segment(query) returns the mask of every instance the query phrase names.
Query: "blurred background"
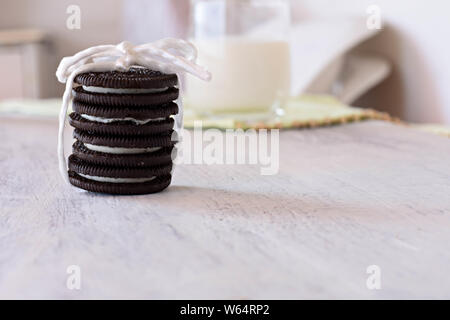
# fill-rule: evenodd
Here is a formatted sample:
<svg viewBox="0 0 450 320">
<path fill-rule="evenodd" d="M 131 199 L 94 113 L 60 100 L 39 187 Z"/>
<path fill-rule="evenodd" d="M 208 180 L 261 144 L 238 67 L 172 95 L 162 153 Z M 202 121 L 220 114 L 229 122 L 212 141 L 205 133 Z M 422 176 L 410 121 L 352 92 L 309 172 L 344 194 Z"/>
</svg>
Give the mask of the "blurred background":
<svg viewBox="0 0 450 320">
<path fill-rule="evenodd" d="M 446 37 L 450 30 L 450 3 L 444 0 L 390 1 L 340 0 L 292 0 L 290 14 L 292 28 L 290 36 L 291 54 L 291 95 L 307 93 L 332 95 L 347 104 L 386 112 L 405 121 L 420 123 L 433 123 L 450 124 L 450 59 L 450 47 Z M 64 85 L 57 83 L 54 73 L 61 58 L 75 53 L 87 47 L 100 44 L 118 43 L 125 39 L 135 43 L 148 42 L 164 37 L 189 37 L 192 33 L 192 6 L 190 0 L 68 0 L 0 0 L 0 65 L 2 72 L 0 83 L 0 101 L 11 99 L 35 99 L 61 97 Z M 77 5 L 80 9 L 80 28 L 67 28 L 67 19 L 73 12 L 67 12 L 69 5 Z M 372 29 L 367 26 L 367 21 L 374 13 L 378 8 L 382 29 Z"/>
</svg>

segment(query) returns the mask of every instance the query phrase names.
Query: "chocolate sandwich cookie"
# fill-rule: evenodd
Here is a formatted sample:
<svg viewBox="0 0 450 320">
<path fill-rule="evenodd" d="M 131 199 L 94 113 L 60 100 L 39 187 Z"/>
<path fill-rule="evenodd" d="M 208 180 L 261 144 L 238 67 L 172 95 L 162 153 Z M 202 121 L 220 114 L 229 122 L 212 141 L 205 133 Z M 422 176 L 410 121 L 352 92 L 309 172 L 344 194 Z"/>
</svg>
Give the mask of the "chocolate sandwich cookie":
<svg viewBox="0 0 450 320">
<path fill-rule="evenodd" d="M 89 104 L 78 101 L 74 101 L 72 107 L 73 111 L 81 115 L 87 115 L 108 118 L 131 118 L 139 120 L 152 119 L 156 118 L 169 117 L 170 115 L 174 115 L 178 113 L 178 107 L 176 103 L 172 102 L 156 106 L 138 107 L 118 107 Z"/>
<path fill-rule="evenodd" d="M 124 72 L 115 71 L 101 72 L 90 72 L 77 75 L 74 80 L 77 83 L 81 85 L 88 86 L 111 88 L 159 88 L 172 87 L 178 84 L 178 80 L 176 74 L 164 74 L 158 71 L 150 70 L 145 68 L 133 67 Z"/>
<path fill-rule="evenodd" d="M 71 184 L 82 189 L 93 192 L 121 195 L 130 195 L 149 194 L 159 192 L 163 190 L 169 186 L 171 182 L 171 175 L 155 177 L 152 181 L 137 183 L 116 183 L 100 182 L 87 179 L 72 171 L 69 171 L 69 180 Z"/>
<path fill-rule="evenodd" d="M 107 91 L 104 93 L 99 92 L 87 91 L 84 87 L 80 86 L 73 89 L 72 93 L 74 97 L 74 101 L 80 101 L 89 104 L 113 106 L 125 106 L 129 107 L 152 106 L 164 104 L 171 102 L 177 99 L 180 91 L 174 87 L 169 88 L 162 91 L 147 93 L 138 93 L 134 94 L 122 93 L 111 93 Z"/>
<path fill-rule="evenodd" d="M 88 163 L 80 159 L 74 155 L 69 156 L 69 180 L 74 185 L 89 191 L 117 194 L 134 194 L 151 193 L 161 191 L 170 184 L 171 178 L 172 163 L 157 166 L 145 167 L 125 167 L 103 166 Z"/>
<path fill-rule="evenodd" d="M 159 118 L 140 120 L 132 118 L 105 118 L 79 114 L 74 112 L 69 115 L 69 121 L 70 125 L 78 129 L 101 134 L 134 135 L 149 135 L 163 132 L 167 132 L 173 129 L 174 120 L 170 117 L 166 118 Z"/>
<path fill-rule="evenodd" d="M 176 132 L 172 130 L 167 132 L 145 136 L 111 135 L 102 135 L 76 129 L 75 128 L 73 135 L 74 138 L 86 144 L 98 146 L 114 147 L 119 148 L 142 148 L 165 147 L 173 146 L 177 141 Z"/>
<path fill-rule="evenodd" d="M 120 166 L 125 167 L 129 166 L 140 167 L 162 165 L 171 163 L 176 151 L 173 146 L 169 147 L 162 147 L 158 148 L 152 152 L 132 154 L 114 153 L 109 153 L 96 151 L 89 149 L 80 141 L 76 141 L 72 147 L 73 154 L 78 158 L 89 163 L 110 166 Z"/>
<path fill-rule="evenodd" d="M 73 88 L 74 101 L 83 102 L 89 104 L 111 106 L 151 106 L 164 104 L 176 100 L 179 94 L 179 90 L 175 87 L 178 82 L 177 74 L 164 74 L 160 72 L 142 68 L 135 67 L 125 72 L 114 71 L 102 72 L 90 72 L 77 75 L 73 81 L 81 86 Z"/>
<path fill-rule="evenodd" d="M 72 154 L 69 158 L 69 170 L 73 171 L 79 174 L 93 177 L 97 177 L 117 179 L 132 179 L 141 178 L 145 179 L 157 176 L 170 175 L 172 168 L 172 162 L 162 165 L 144 167 L 110 166 L 105 166 L 89 163 L 80 159 L 76 156 Z"/>
</svg>

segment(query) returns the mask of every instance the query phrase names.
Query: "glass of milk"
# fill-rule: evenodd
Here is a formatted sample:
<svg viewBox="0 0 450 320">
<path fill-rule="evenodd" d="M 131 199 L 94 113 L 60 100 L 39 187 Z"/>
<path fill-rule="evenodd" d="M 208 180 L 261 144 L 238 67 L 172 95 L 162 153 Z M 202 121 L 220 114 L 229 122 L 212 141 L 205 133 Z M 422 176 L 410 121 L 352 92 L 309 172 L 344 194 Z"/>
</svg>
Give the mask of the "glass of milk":
<svg viewBox="0 0 450 320">
<path fill-rule="evenodd" d="M 186 107 L 202 114 L 219 115 L 242 113 L 258 113 L 272 116 L 282 111 L 283 104 L 289 93 L 290 85 L 290 51 L 288 42 L 290 23 L 290 9 L 288 1 L 282 0 L 192 0 L 190 40 L 198 47 L 198 62 L 207 67 L 212 74 L 212 82 L 204 82 L 193 77 L 186 78 Z"/>
</svg>

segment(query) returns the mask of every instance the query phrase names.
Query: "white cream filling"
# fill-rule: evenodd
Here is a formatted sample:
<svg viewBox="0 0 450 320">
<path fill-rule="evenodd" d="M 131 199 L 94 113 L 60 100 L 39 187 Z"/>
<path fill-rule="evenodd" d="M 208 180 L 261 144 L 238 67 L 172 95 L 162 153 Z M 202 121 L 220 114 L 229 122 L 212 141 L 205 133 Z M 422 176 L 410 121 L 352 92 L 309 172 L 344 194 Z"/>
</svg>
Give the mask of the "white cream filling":
<svg viewBox="0 0 450 320">
<path fill-rule="evenodd" d="M 114 178 L 108 177 L 92 176 L 79 173 L 77 174 L 87 179 L 100 182 L 119 183 L 141 183 L 150 181 L 156 178 L 156 176 L 144 178 Z"/>
<path fill-rule="evenodd" d="M 157 151 L 161 149 L 163 147 L 159 147 L 137 148 L 132 148 L 116 147 L 112 147 L 95 145 L 84 143 L 84 146 L 88 149 L 94 151 L 113 154 L 134 154 L 149 153 Z"/>
<path fill-rule="evenodd" d="M 141 120 L 128 117 L 122 118 L 106 118 L 93 116 L 84 114 L 80 114 L 81 117 L 87 120 L 96 122 L 107 123 L 111 123 L 121 121 L 131 121 L 138 125 L 141 125 L 146 124 L 150 122 L 157 121 L 165 120 L 166 118 L 163 117 L 151 119 L 147 119 Z"/>
<path fill-rule="evenodd" d="M 85 91 L 95 93 L 101 93 L 122 94 L 132 94 L 153 93 L 157 93 L 167 91 L 168 87 L 161 88 L 155 89 L 156 88 L 151 89 L 131 88 L 110 88 L 91 86 L 82 86 Z"/>
</svg>

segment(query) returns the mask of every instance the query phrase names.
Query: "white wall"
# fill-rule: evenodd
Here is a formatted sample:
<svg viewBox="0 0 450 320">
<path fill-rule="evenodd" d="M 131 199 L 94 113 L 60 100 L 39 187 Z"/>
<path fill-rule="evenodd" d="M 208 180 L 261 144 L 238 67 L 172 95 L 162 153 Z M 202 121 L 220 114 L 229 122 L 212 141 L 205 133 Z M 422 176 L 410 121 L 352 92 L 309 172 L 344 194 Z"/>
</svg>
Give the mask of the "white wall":
<svg viewBox="0 0 450 320">
<path fill-rule="evenodd" d="M 393 73 L 384 83 L 358 101 L 358 105 L 386 111 L 405 120 L 416 122 L 433 122 L 450 123 L 450 44 L 445 38 L 450 32 L 450 1 L 441 0 L 292 0 L 294 20 L 318 16 L 366 16 L 367 6 L 375 4 L 382 9 L 382 17 L 385 27 L 381 35 L 362 46 L 361 50 L 379 53 L 392 61 L 394 65 Z M 139 42 L 151 40 L 164 36 L 181 36 L 186 33 L 188 8 L 186 0 L 127 0 L 125 10 L 126 21 L 125 28 L 127 37 Z"/>
<path fill-rule="evenodd" d="M 143 43 L 157 40 L 164 37 L 184 37 L 188 34 L 189 18 L 189 0 L 124 0 L 124 8 L 123 12 L 124 22 L 124 31 L 126 39 L 135 43 Z"/>
<path fill-rule="evenodd" d="M 52 70 L 48 70 L 53 74 L 56 70 L 57 64 L 62 57 L 73 54 L 87 47 L 100 44 L 118 43 L 126 39 L 137 43 L 152 41 L 165 36 L 182 36 L 187 33 L 189 0 L 38 0 L 0 0 L 0 29 L 23 28 L 38 28 L 47 30 L 53 40 L 56 58 Z M 67 6 L 77 4 L 81 10 L 81 29 L 70 30 L 66 28 L 66 21 L 69 16 L 66 12 Z M 54 95 L 61 95 L 63 91 L 63 85 L 59 84 L 53 75 L 54 82 L 49 86 L 55 88 Z"/>
<path fill-rule="evenodd" d="M 367 5 L 376 4 L 380 6 L 386 27 L 380 36 L 366 44 L 362 49 L 380 53 L 394 62 L 395 70 L 390 78 L 358 102 L 359 105 L 384 110 L 409 121 L 422 122 L 443 122 L 450 123 L 450 44 L 448 40 L 450 32 L 450 2 L 445 0 L 292 0 L 294 15 L 297 19 L 314 16 L 333 16 L 340 15 L 365 16 Z M 187 0 L 41 0 L 0 0 L 0 28 L 38 27 L 49 30 L 55 41 L 57 58 L 71 54 L 89 46 L 102 43 L 117 43 L 125 38 L 139 42 L 153 40 L 161 36 L 177 36 L 186 32 L 188 8 Z M 69 4 L 78 4 L 81 8 L 82 21 L 81 30 L 69 30 L 65 27 L 67 16 L 66 9 Z M 63 87 L 59 85 L 59 94 Z"/>
<path fill-rule="evenodd" d="M 388 80 L 358 102 L 361 105 L 385 110 L 406 120 L 417 122 L 438 122 L 450 124 L 450 44 L 448 40 L 450 35 L 450 1 L 442 0 L 342 0 L 292 0 L 294 7 L 294 15 L 298 18 L 317 16 L 356 15 L 362 16 L 366 14 L 366 9 L 369 5 L 376 4 L 381 8 L 382 18 L 385 23 L 385 29 L 380 36 L 366 44 L 362 49 L 380 53 L 389 58 L 394 64 L 395 69 L 392 75 Z"/>
<path fill-rule="evenodd" d="M 59 61 L 63 56 L 71 55 L 80 50 L 90 46 L 99 44 L 116 43 L 120 42 L 122 38 L 122 0 L 38 0 L 0 0 L 0 28 L 40 28 L 48 31 L 53 41 L 56 58 L 52 70 L 48 71 L 54 74 Z M 67 7 L 72 4 L 76 4 L 80 6 L 81 12 L 81 29 L 77 29 L 71 30 L 66 27 L 66 21 L 69 15 L 66 12 Z M 56 81 L 56 77 L 53 78 L 55 82 L 51 85 L 56 89 L 53 94 L 60 95 L 63 90 L 63 86 Z"/>
</svg>

